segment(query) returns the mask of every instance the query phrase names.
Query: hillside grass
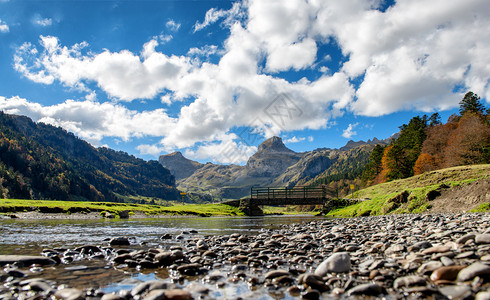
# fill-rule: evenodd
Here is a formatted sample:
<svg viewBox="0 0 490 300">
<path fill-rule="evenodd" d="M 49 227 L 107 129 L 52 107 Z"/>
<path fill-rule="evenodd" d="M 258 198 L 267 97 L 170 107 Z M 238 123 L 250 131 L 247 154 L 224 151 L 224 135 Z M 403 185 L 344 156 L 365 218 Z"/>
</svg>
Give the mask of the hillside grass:
<svg viewBox="0 0 490 300">
<path fill-rule="evenodd" d="M 134 213 L 143 213 L 150 217 L 154 215 L 183 215 L 206 216 L 240 216 L 245 214 L 237 208 L 223 204 L 185 204 L 166 206 L 142 204 L 102 202 L 59 201 L 45 200 L 0 199 L 0 212 L 5 213 L 10 213 L 34 211 L 45 213 L 62 213 L 69 214 L 73 213 L 108 212 L 117 216 L 122 211 L 128 211 Z"/>
<path fill-rule="evenodd" d="M 430 203 L 426 196 L 428 192 L 439 189 L 443 184 L 452 187 L 462 185 L 482 179 L 490 178 L 490 164 L 478 165 L 454 167 L 425 173 L 417 176 L 376 185 L 367 188 L 354 193 L 353 197 L 359 199 L 369 199 L 347 207 L 337 209 L 328 213 L 327 216 L 336 217 L 348 217 L 389 214 L 416 213 L 420 213 L 425 211 L 430 207 Z M 409 193 L 407 202 L 398 204 L 390 200 L 405 191 Z M 474 210 L 479 212 L 490 211 L 489 204 L 483 204 Z"/>
</svg>

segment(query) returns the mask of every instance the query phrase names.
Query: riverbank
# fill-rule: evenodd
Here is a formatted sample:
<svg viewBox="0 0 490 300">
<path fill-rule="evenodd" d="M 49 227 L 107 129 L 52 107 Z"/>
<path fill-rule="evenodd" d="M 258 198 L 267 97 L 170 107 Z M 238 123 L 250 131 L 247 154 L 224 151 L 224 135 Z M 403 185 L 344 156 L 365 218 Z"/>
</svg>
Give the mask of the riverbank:
<svg viewBox="0 0 490 300">
<path fill-rule="evenodd" d="M 0 199 L 0 212 L 7 217 L 29 218 L 66 219 L 85 219 L 109 217 L 119 217 L 123 214 L 128 217 L 137 218 L 149 218 L 180 215 L 191 216 L 242 216 L 245 214 L 237 208 L 222 204 L 183 204 L 168 206 L 126 203 L 98 202 L 64 201 L 40 200 Z"/>
<path fill-rule="evenodd" d="M 348 217 L 414 213 L 452 213 L 475 212 L 490 212 L 490 164 L 463 166 L 444 169 L 430 172 L 404 179 L 383 183 L 369 187 L 354 193 L 353 197 L 357 199 L 366 199 L 356 204 L 329 212 L 327 216 L 336 217 Z"/>
<path fill-rule="evenodd" d="M 265 229 L 259 234 L 238 234 L 203 236 L 196 231 L 172 235 L 163 235 L 149 246 L 138 244 L 130 236 L 107 240 L 106 244 L 84 246 L 71 249 L 66 248 L 44 249 L 42 258 L 51 260 L 49 266 L 4 267 L 0 277 L 4 284 L 0 289 L 0 298 L 5 299 L 55 296 L 59 299 L 181 299 L 300 299 L 322 299 L 372 296 L 381 298 L 476 299 L 490 299 L 490 214 L 471 214 L 398 215 L 321 220 L 285 226 L 274 230 Z M 48 277 L 43 270 L 52 268 L 84 274 L 91 278 L 112 272 L 117 281 L 108 285 L 107 281 L 99 280 L 88 287 L 81 285 L 80 278 L 69 276 Z M 124 273 L 141 280 L 128 281 Z M 105 271 L 101 272 L 92 264 L 102 265 Z M 0 261 L 7 261 L 10 257 L 0 257 Z M 134 275 L 139 272 L 147 275 L 139 277 Z"/>
</svg>

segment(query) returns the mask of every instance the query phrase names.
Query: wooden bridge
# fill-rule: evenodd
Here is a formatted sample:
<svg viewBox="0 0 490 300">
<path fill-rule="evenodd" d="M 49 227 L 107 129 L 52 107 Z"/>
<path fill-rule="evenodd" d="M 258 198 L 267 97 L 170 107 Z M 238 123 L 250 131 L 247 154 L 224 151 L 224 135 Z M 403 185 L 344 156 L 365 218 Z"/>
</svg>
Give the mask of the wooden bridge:
<svg viewBox="0 0 490 300">
<path fill-rule="evenodd" d="M 352 204 L 360 200 L 348 199 L 337 199 L 335 191 L 327 189 L 326 187 L 296 187 L 292 188 L 284 187 L 252 187 L 251 190 L 250 197 L 237 200 L 226 201 L 224 203 L 232 206 L 239 207 L 248 215 L 254 216 L 257 215 L 264 215 L 260 207 L 266 205 L 270 206 L 279 205 L 322 205 L 324 210 L 328 211 L 337 206 L 344 206 Z"/>
</svg>

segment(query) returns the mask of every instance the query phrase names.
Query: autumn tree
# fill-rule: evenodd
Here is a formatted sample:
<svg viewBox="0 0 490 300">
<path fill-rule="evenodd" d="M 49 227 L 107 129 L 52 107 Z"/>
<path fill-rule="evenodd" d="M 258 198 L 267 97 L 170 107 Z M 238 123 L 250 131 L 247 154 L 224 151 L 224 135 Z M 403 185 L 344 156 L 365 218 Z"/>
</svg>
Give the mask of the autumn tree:
<svg viewBox="0 0 490 300">
<path fill-rule="evenodd" d="M 490 125 L 481 118 L 481 115 L 466 112 L 459 121 L 457 128 L 454 129 L 449 136 L 447 146 L 444 152 L 445 158 L 445 167 L 471 164 L 490 163 Z"/>
</svg>

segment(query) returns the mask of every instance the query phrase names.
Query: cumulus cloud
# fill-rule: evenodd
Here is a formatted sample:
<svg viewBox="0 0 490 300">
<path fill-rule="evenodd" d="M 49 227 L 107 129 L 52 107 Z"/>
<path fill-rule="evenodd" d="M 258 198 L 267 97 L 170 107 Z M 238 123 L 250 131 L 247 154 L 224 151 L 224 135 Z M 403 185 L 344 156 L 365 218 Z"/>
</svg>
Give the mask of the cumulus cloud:
<svg viewBox="0 0 490 300">
<path fill-rule="evenodd" d="M 5 33 L 5 32 L 9 32 L 9 27 L 4 21 L 0 19 L 0 32 Z"/>
<path fill-rule="evenodd" d="M 25 115 L 36 121 L 62 127 L 72 132 L 96 145 L 105 137 L 116 137 L 128 142 L 132 138 L 136 137 L 151 136 L 159 136 L 167 134 L 174 120 L 169 117 L 164 110 L 160 109 L 140 112 L 130 110 L 120 105 L 111 103 L 99 103 L 92 100 L 74 101 L 76 100 L 67 100 L 62 103 L 50 106 L 44 106 L 26 99 L 17 96 L 9 98 L 0 97 L 0 109 L 6 113 Z M 93 94 L 89 94 L 88 98 L 93 100 Z"/>
<path fill-rule="evenodd" d="M 353 130 L 359 125 L 359 123 L 355 123 L 353 124 L 349 124 L 348 126 L 343 132 L 342 136 L 349 139 L 358 134 L 357 133 L 357 132 Z"/>
</svg>

